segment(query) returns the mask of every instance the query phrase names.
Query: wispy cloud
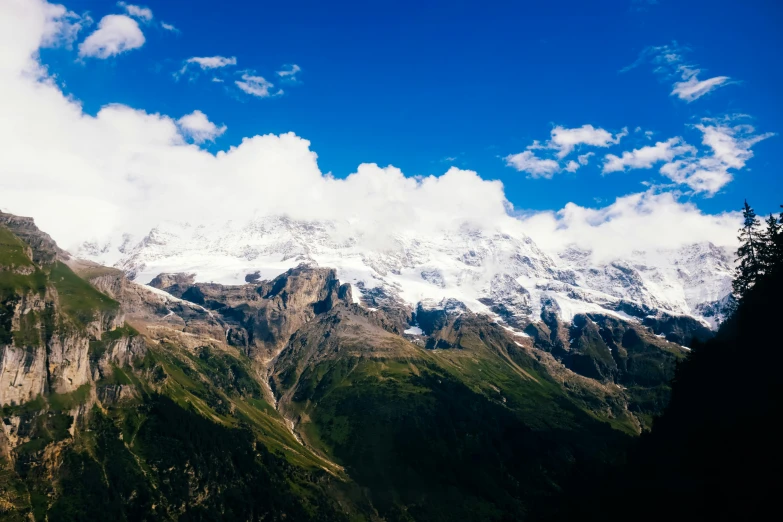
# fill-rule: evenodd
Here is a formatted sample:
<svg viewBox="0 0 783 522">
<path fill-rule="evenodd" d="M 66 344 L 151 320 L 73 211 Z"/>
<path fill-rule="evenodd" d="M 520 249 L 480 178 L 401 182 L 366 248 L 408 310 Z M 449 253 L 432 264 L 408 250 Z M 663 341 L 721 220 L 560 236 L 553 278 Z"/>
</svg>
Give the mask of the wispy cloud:
<svg viewBox="0 0 783 522">
<path fill-rule="evenodd" d="M 688 53 L 690 49 L 680 46 L 676 41 L 668 45 L 647 47 L 640 54 L 636 61 L 630 65 L 621 69 L 621 74 L 646 63 L 652 64 L 654 73 L 672 82 L 672 90 L 670 94 L 689 103 L 694 101 L 721 87 L 734 83 L 729 76 L 718 76 L 702 80 L 697 77 L 704 71 L 696 66 L 685 63 L 684 54 Z"/>
<path fill-rule="evenodd" d="M 716 120 L 706 119 L 694 127 L 702 132 L 702 144 L 709 149 L 699 157 L 676 160 L 666 164 L 660 169 L 661 173 L 676 182 L 687 186 L 695 192 L 703 192 L 712 196 L 732 180 L 733 176 L 730 170 L 743 169 L 747 161 L 753 157 L 752 147 L 759 142 L 773 136 L 773 133 L 756 134 L 754 127 L 744 124 L 732 126 Z"/>
<path fill-rule="evenodd" d="M 647 146 L 632 150 L 623 152 L 621 156 L 611 154 L 607 154 L 604 158 L 604 162 L 602 170 L 603 174 L 622 171 L 629 169 L 645 169 L 650 168 L 657 163 L 664 161 L 671 161 L 673 158 L 687 154 L 694 154 L 697 152 L 695 148 L 688 144 L 680 137 L 675 137 L 663 142 L 658 142 L 653 146 Z"/>
<path fill-rule="evenodd" d="M 151 10 L 147 7 L 139 6 L 127 3 L 123 1 L 120 1 L 116 3 L 120 7 L 125 11 L 127 15 L 147 23 L 151 22 L 153 18 L 153 14 Z"/>
<path fill-rule="evenodd" d="M 174 25 L 163 22 L 161 22 L 161 26 L 164 30 L 169 31 L 175 33 L 180 33 L 180 30 L 176 27 Z"/>
<path fill-rule="evenodd" d="M 188 74 L 191 80 L 195 79 L 200 71 L 212 71 L 237 65 L 237 61 L 236 57 L 213 56 L 209 57 L 192 57 L 184 61 L 182 67 L 173 74 L 176 80 L 184 75 Z"/>
<path fill-rule="evenodd" d="M 682 76 L 682 81 L 674 83 L 671 95 L 675 95 L 689 103 L 707 94 L 713 90 L 725 85 L 729 82 L 730 78 L 726 76 L 719 76 L 699 81 L 697 75 L 702 71 L 698 69 L 693 69 L 686 66 L 681 66 L 680 69 Z"/>
<path fill-rule="evenodd" d="M 46 4 L 46 22 L 42 38 L 42 47 L 64 47 L 70 49 L 75 41 L 80 31 L 93 23 L 92 18 L 86 13 L 81 16 L 72 11 L 68 11 L 64 6 L 53 4 Z"/>
<path fill-rule="evenodd" d="M 211 56 L 213 57 L 194 57 L 190 58 L 185 61 L 186 64 L 196 64 L 203 70 L 213 69 L 236 65 L 237 61 L 236 57 Z"/>
<path fill-rule="evenodd" d="M 238 87 L 244 92 L 253 96 L 263 98 L 284 94 L 281 89 L 274 93 L 270 92 L 274 85 L 263 77 L 245 73 L 242 75 L 241 80 L 235 81 L 235 85 Z"/>
<path fill-rule="evenodd" d="M 683 185 L 695 193 L 715 194 L 733 179 L 732 171 L 741 170 L 753 155 L 752 147 L 759 142 L 773 136 L 773 133 L 758 134 L 752 126 L 745 124 L 732 124 L 742 115 L 736 115 L 728 118 L 718 119 L 704 119 L 701 123 L 691 126 L 701 132 L 703 149 L 699 150 L 685 141 L 682 137 L 673 137 L 668 140 L 658 142 L 654 145 L 623 152 L 620 156 L 608 154 L 604 157 L 603 174 L 634 169 L 648 169 L 663 162 L 659 170 L 661 174 L 679 185 Z"/>
<path fill-rule="evenodd" d="M 289 64 L 291 65 L 286 65 L 280 70 L 275 73 L 282 79 L 292 81 L 297 81 L 296 75 L 301 71 L 301 67 L 296 64 Z"/>
</svg>

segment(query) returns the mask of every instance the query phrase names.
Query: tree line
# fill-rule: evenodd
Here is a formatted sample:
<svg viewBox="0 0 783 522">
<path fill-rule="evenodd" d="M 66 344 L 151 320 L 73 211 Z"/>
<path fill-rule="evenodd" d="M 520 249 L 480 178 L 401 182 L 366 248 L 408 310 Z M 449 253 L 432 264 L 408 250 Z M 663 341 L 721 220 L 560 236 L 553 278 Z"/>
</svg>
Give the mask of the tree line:
<svg viewBox="0 0 783 522">
<path fill-rule="evenodd" d="M 777 217 L 772 214 L 764 221 L 764 229 L 759 218 L 746 199 L 743 210 L 743 225 L 740 229 L 738 238 L 740 243 L 737 253 L 737 264 L 733 288 L 735 300 L 741 301 L 762 277 L 780 269 L 783 264 L 783 211 Z"/>
</svg>

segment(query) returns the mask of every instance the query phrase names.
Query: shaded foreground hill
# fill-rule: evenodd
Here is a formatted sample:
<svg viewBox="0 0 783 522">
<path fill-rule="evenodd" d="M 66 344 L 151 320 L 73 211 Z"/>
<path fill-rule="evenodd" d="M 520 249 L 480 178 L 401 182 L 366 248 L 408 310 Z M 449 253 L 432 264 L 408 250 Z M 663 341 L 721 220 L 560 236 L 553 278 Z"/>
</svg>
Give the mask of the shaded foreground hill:
<svg viewBox="0 0 783 522">
<path fill-rule="evenodd" d="M 781 464 L 781 438 L 779 424 L 782 397 L 780 372 L 783 362 L 783 341 L 779 329 L 783 291 L 783 272 L 779 265 L 761 278 L 746 294 L 732 317 L 723 324 L 716 338 L 695 345 L 692 354 L 679 365 L 672 387 L 671 401 L 650 432 L 642 435 L 629 449 L 627 463 L 603 477 L 596 476 L 566 491 L 569 508 L 558 517 L 568 521 L 577 517 L 607 520 L 626 520 L 632 512 L 634 520 L 650 521 L 671 520 L 763 520 L 776 512 Z"/>
</svg>

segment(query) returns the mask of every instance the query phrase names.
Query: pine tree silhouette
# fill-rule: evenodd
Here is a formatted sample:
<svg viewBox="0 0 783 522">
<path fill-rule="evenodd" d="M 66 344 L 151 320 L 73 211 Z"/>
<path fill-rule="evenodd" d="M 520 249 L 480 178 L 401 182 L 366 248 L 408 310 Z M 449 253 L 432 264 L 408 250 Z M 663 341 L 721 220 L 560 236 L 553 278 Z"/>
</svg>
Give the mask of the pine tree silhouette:
<svg viewBox="0 0 783 522">
<path fill-rule="evenodd" d="M 738 264 L 733 285 L 734 295 L 741 300 L 763 272 L 763 266 L 760 258 L 764 243 L 760 229 L 760 222 L 755 212 L 746 199 L 743 210 L 744 225 L 739 231 L 740 246 L 737 251 Z"/>
<path fill-rule="evenodd" d="M 760 247 L 759 258 L 762 267 L 765 273 L 772 271 L 779 261 L 781 257 L 780 247 L 783 245 L 782 237 L 783 231 L 779 219 L 771 214 L 765 221 L 766 229 L 761 236 L 763 241 Z"/>
</svg>

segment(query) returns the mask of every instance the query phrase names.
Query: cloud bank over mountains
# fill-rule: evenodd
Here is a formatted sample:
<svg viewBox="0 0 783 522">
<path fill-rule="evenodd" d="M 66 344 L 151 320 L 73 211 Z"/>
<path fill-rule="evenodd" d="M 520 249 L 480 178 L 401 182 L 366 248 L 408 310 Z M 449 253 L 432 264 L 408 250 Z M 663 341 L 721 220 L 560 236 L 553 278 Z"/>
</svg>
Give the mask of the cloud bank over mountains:
<svg viewBox="0 0 783 522">
<path fill-rule="evenodd" d="M 125 232 L 142 235 L 162 221 L 214 222 L 220 220 L 246 220 L 258 214 L 284 214 L 299 220 L 330 220 L 344 225 L 345 233 L 356 234 L 381 242 L 399 231 L 417 230 L 426 238 L 429 232 L 466 225 L 488 229 L 523 230 L 544 248 L 555 251 L 573 242 L 602 256 L 620 255 L 631 250 L 675 247 L 702 240 L 732 246 L 738 221 L 736 214 L 705 215 L 695 205 L 680 203 L 676 193 L 651 191 L 625 196 L 603 209 L 588 209 L 571 203 L 558 212 L 522 213 L 511 206 L 499 181 L 485 180 L 478 173 L 453 167 L 438 176 L 409 177 L 393 166 L 362 164 L 346 179 L 337 179 L 319 169 L 316 155 L 307 140 L 292 133 L 248 136 L 238 145 L 214 154 L 200 146 L 227 131 L 196 107 L 187 115 L 153 114 L 123 105 L 106 105 L 94 116 L 85 113 L 78 101 L 65 95 L 37 58 L 39 47 L 71 41 L 69 12 L 40 0 L 10 0 L 4 4 L 0 24 L 0 109 L 4 117 L 0 138 L 5 145 L 0 160 L 0 209 L 32 216 L 66 248 L 88 240 Z M 677 140 L 624 153 L 609 160 L 610 170 L 624 170 L 685 156 L 670 175 L 690 180 L 709 169 L 739 168 L 749 156 L 749 146 L 760 138 L 740 128 L 703 123 L 704 142 L 713 155 L 699 158 Z M 558 158 L 535 167 L 545 176 L 582 145 L 597 148 L 618 144 L 628 131 L 614 133 L 587 125 L 573 129 L 555 127 L 547 144 L 536 144 L 507 162 L 518 167 L 536 161 L 533 150 L 547 149 Z M 121 47 L 110 39 L 94 46 L 107 54 Z M 570 161 L 578 167 L 589 162 L 591 152 Z"/>
</svg>

